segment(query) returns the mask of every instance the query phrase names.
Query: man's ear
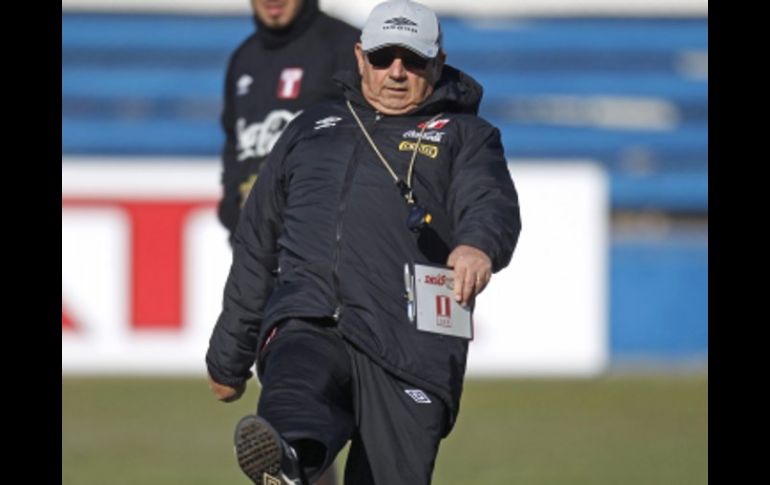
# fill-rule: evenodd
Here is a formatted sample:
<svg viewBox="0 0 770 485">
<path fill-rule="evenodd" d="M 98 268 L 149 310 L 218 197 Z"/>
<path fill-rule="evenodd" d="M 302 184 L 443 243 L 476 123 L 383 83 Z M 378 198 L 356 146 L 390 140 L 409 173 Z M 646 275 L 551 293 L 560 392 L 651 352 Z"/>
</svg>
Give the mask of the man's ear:
<svg viewBox="0 0 770 485">
<path fill-rule="evenodd" d="M 359 73 L 363 78 L 365 60 L 364 59 L 364 54 L 362 50 L 361 42 L 357 42 L 354 47 L 354 53 L 356 57 L 358 66 Z"/>
</svg>

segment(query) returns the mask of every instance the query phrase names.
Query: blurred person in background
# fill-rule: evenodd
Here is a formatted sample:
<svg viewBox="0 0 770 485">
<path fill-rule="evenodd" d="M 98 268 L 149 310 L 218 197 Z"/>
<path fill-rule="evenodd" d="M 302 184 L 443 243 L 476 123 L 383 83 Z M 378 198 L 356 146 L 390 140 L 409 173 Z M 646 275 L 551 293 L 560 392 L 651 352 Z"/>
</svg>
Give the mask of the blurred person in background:
<svg viewBox="0 0 770 485">
<path fill-rule="evenodd" d="M 218 208 L 218 218 L 228 231 L 230 242 L 244 202 L 267 155 L 290 121 L 309 105 L 320 100 L 343 97 L 331 80 L 335 71 L 351 69 L 356 65 L 352 49 L 360 34 L 358 29 L 320 11 L 317 0 L 251 0 L 257 30 L 236 49 L 230 58 L 226 73 L 224 107 L 221 121 L 226 137 L 222 158 L 223 166 L 222 179 L 223 195 Z M 317 481 L 317 485 L 334 485 L 336 481 L 334 466 L 330 466 L 327 472 Z"/>
<path fill-rule="evenodd" d="M 416 2 L 396 0 L 378 4 L 370 14 L 355 49 L 357 70 L 335 75 L 346 100 L 315 104 L 293 120 L 272 151 L 247 202 L 233 239 L 233 260 L 225 288 L 222 311 L 212 334 L 206 358 L 212 392 L 221 400 L 239 399 L 256 360 L 262 388 L 256 414 L 243 417 L 236 427 L 235 445 L 240 467 L 253 482 L 261 484 L 306 484 L 326 468 L 350 439 L 351 443 L 345 470 L 346 485 L 430 484 L 440 441 L 450 433 L 458 413 L 468 350 L 467 339 L 418 330 L 407 314 L 404 280 L 404 263 L 446 265 L 453 268 L 453 297 L 461 305 L 470 307 L 493 275 L 510 263 L 521 226 L 517 192 L 509 174 L 498 129 L 477 116 L 483 88 L 468 75 L 444 63 L 441 29 L 434 11 Z"/>
<path fill-rule="evenodd" d="M 234 51 L 230 58 L 226 73 L 224 105 L 221 122 L 226 137 L 222 156 L 223 168 L 222 176 L 223 194 L 218 207 L 218 219 L 228 231 L 231 242 L 240 211 L 266 157 L 289 122 L 311 103 L 326 99 L 341 98 L 341 94 L 332 81 L 334 72 L 355 68 L 355 58 L 351 50 L 361 34 L 358 29 L 320 11 L 317 0 L 251 0 L 257 30 Z"/>
</svg>

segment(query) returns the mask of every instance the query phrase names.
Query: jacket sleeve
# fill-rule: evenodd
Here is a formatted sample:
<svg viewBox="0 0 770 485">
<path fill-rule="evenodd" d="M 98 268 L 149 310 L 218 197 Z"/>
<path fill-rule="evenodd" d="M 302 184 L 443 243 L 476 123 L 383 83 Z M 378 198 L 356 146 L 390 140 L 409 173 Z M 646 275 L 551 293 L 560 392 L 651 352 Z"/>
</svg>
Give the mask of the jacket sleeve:
<svg viewBox="0 0 770 485">
<path fill-rule="evenodd" d="M 472 136 L 467 137 L 452 165 L 452 179 L 448 195 L 450 213 L 453 219 L 455 240 L 457 245 L 463 244 L 475 247 L 485 252 L 491 259 L 493 273 L 503 269 L 510 261 L 517 242 L 521 228 L 521 223 L 518 196 L 508 169 L 501 142 L 499 130 L 486 123 L 482 128 L 474 127 Z"/>
<path fill-rule="evenodd" d="M 224 291 L 223 308 L 212 333 L 206 357 L 208 372 L 216 382 L 234 387 L 251 377 L 250 368 L 256 361 L 259 332 L 265 305 L 272 292 L 278 260 L 277 242 L 282 226 L 282 215 L 285 198 L 283 167 L 291 130 L 287 129 L 268 157 L 262 172 L 246 201 L 232 240 L 233 258 Z"/>
<path fill-rule="evenodd" d="M 222 153 L 222 167 L 221 182 L 223 191 L 218 206 L 218 219 L 228 231 L 228 235 L 231 242 L 240 211 L 240 199 L 238 187 L 243 177 L 242 166 L 237 159 L 237 140 L 235 130 L 235 106 L 233 67 L 237 53 L 230 58 L 225 79 L 224 94 L 224 106 L 220 121 L 225 137 Z"/>
</svg>

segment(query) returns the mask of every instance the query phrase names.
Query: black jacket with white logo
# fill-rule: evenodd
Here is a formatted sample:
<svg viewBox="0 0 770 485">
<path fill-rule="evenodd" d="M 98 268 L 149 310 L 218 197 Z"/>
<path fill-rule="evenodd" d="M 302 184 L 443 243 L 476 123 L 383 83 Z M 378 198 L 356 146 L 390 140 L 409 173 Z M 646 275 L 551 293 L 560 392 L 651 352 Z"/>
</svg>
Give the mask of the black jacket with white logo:
<svg viewBox="0 0 770 485">
<path fill-rule="evenodd" d="M 427 126 L 415 165 L 413 183 L 418 202 L 430 211 L 434 220 L 417 235 L 406 227 L 408 207 L 394 181 L 365 138 L 345 102 L 324 102 L 307 109 L 291 123 L 272 151 L 246 204 L 233 240 L 234 259 L 226 285 L 222 312 L 211 337 L 207 360 L 209 372 L 216 381 L 235 386 L 250 376 L 249 369 L 274 326 L 287 317 L 325 318 L 336 323 L 346 339 L 392 373 L 443 398 L 450 410 L 450 423 L 455 422 L 465 370 L 468 342 L 463 339 L 418 331 L 407 317 L 403 270 L 405 262 L 445 264 L 452 249 L 461 243 L 479 248 L 491 258 L 496 273 L 510 262 L 521 227 L 517 194 L 508 170 L 498 129 L 476 115 L 482 88 L 470 77 L 447 65 L 433 94 L 413 113 L 399 117 L 379 114 L 362 98 L 359 74 L 350 71 L 337 79 L 384 157 L 400 177 L 405 179 L 419 127 L 438 113 L 444 113 Z"/>
<path fill-rule="evenodd" d="M 266 29 L 255 16 L 258 30 L 241 44 L 232 55 L 229 61 L 225 83 L 224 107 L 221 122 L 226 137 L 222 157 L 223 166 L 222 183 L 224 191 L 218 210 L 219 219 L 232 235 L 239 215 L 243 197 L 265 158 L 289 122 L 304 108 L 315 102 L 327 99 L 341 99 L 341 93 L 331 80 L 335 71 L 355 69 L 354 45 L 360 37 L 360 31 L 349 25 L 319 11 L 317 0 L 306 0 L 293 24 L 281 30 Z"/>
</svg>

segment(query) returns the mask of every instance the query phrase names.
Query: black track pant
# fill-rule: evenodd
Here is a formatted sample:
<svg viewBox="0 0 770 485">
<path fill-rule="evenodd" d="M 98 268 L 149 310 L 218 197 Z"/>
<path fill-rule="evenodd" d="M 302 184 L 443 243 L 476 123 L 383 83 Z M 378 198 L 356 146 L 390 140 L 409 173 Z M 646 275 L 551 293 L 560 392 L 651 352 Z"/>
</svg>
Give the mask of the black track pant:
<svg viewBox="0 0 770 485">
<path fill-rule="evenodd" d="M 258 405 L 258 414 L 270 422 L 297 450 L 308 477 L 312 482 L 329 466 L 348 440 L 352 440 L 345 472 L 345 485 L 389 485 L 403 483 L 414 485 L 430 483 L 439 444 L 446 421 L 445 404 L 434 395 L 400 380 L 379 366 L 341 337 L 335 328 L 292 318 L 282 323 L 263 351 L 262 389 Z"/>
</svg>

